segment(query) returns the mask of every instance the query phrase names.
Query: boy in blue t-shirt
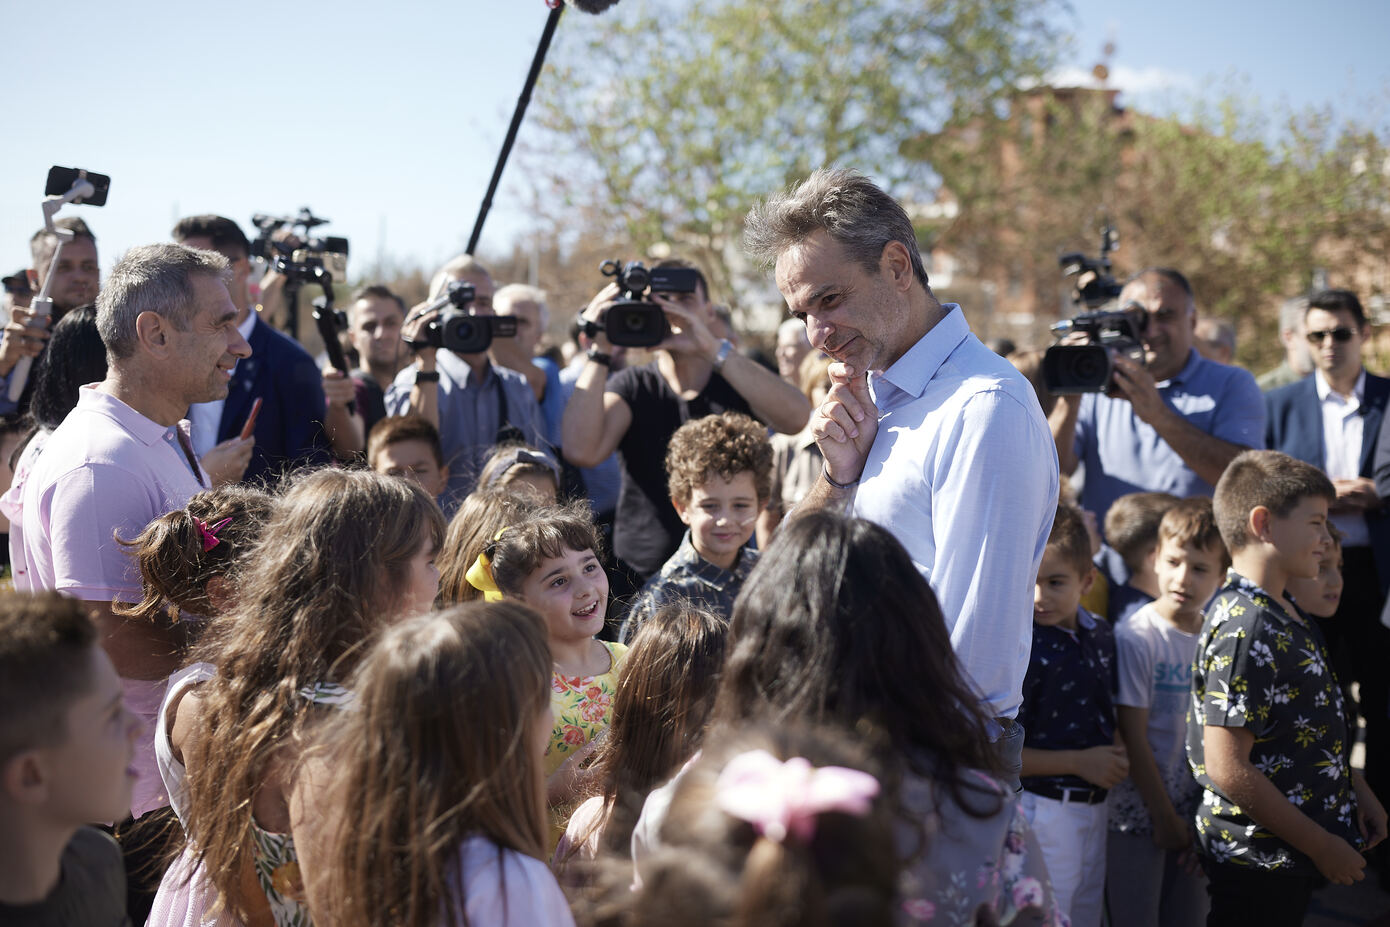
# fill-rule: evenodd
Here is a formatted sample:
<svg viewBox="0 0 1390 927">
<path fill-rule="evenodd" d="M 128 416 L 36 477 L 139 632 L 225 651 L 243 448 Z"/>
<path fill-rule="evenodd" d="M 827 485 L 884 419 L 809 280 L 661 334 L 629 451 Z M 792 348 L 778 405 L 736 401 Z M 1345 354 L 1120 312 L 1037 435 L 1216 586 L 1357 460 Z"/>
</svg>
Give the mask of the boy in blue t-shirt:
<svg viewBox="0 0 1390 927">
<path fill-rule="evenodd" d="M 1207 612 L 1198 642 L 1187 728 L 1187 757 L 1204 794 L 1195 821 L 1203 868 L 1208 875 L 1211 903 L 1208 924 L 1301 925 L 1313 891 L 1326 881 L 1348 885 L 1365 877 L 1363 852 L 1386 837 L 1386 812 L 1359 772 L 1350 767 L 1351 738 L 1340 687 L 1329 666 L 1324 641 L 1315 624 L 1285 591 L 1290 577 L 1314 578 L 1331 543 L 1327 527 L 1329 505 L 1337 498 L 1332 482 L 1317 468 L 1275 451 L 1246 451 L 1233 460 L 1216 486 L 1214 501 L 1216 519 L 1234 566 Z"/>
<path fill-rule="evenodd" d="M 1026 732 L 1022 760 L 1022 807 L 1040 843 L 1058 906 L 1069 914 L 1073 927 L 1098 927 L 1101 918 L 1106 856 L 1106 792 L 1128 774 L 1127 754 L 1116 742 L 1115 690 L 1117 685 L 1114 637 L 1108 624 L 1080 607 L 1080 601 L 1094 580 L 1089 537 L 1081 512 L 1065 503 L 1058 508 L 1041 563 L 1035 590 L 1033 641 L 1018 720 Z"/>
</svg>

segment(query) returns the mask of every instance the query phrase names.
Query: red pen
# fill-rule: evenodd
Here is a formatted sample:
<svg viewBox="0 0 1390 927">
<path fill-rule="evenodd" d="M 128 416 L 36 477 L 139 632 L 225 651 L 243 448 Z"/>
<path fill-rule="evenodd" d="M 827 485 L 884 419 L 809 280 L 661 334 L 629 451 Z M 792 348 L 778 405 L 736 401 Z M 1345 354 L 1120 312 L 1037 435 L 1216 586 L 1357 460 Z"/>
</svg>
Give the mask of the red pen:
<svg viewBox="0 0 1390 927">
<path fill-rule="evenodd" d="M 244 440 L 251 437 L 257 417 L 263 402 L 262 398 L 258 397 L 254 402 L 249 415 L 240 433 L 240 439 Z"/>
</svg>

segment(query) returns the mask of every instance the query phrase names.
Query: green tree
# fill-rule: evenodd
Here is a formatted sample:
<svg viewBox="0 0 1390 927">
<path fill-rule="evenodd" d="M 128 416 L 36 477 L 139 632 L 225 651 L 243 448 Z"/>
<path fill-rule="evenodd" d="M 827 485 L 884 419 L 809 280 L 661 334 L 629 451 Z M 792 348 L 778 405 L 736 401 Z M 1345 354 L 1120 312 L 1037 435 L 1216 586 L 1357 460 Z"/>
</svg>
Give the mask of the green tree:
<svg viewBox="0 0 1390 927">
<path fill-rule="evenodd" d="M 569 17 L 535 96 L 540 138 L 529 143 L 528 174 L 552 207 L 589 207 L 590 231 L 631 241 L 638 248 L 659 241 L 705 265 L 718 291 L 734 296 L 729 258 L 737 252 L 743 218 L 752 202 L 824 165 L 852 166 L 876 177 L 905 199 L 927 195 L 937 182 L 928 164 L 901 155 L 903 144 L 1002 105 L 1020 81 L 1036 78 L 1051 63 L 1058 39 L 1051 0 L 820 0 L 727 0 L 687 3 L 630 0 L 602 18 Z"/>
</svg>

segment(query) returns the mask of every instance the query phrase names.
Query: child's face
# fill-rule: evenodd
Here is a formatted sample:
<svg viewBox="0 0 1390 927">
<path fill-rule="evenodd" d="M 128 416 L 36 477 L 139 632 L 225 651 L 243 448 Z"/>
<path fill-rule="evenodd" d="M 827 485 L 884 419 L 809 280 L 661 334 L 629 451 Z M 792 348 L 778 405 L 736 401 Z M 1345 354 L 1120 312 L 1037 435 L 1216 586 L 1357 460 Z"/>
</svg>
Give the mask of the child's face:
<svg viewBox="0 0 1390 927">
<path fill-rule="evenodd" d="M 570 643 L 593 637 L 602 628 L 605 618 L 609 586 L 605 571 L 592 550 L 576 551 L 565 549 L 563 556 L 545 559 L 522 585 L 521 598 L 523 602 L 540 613 L 546 622 L 551 641 Z"/>
<path fill-rule="evenodd" d="M 1222 554 L 1211 547 L 1199 547 L 1193 544 L 1182 544 L 1171 538 L 1160 541 L 1154 568 L 1161 600 L 1179 616 L 1190 617 L 1198 615 L 1220 586 L 1224 575 Z"/>
<path fill-rule="evenodd" d="M 1094 575 L 1093 570 L 1088 569 L 1084 576 L 1078 572 L 1076 567 L 1056 545 L 1048 545 L 1045 549 L 1035 586 L 1034 622 L 1043 626 L 1059 626 L 1073 630 L 1077 623 L 1077 615 L 1082 597 L 1089 591 Z"/>
<path fill-rule="evenodd" d="M 425 613 L 432 608 L 438 591 L 439 581 L 439 572 L 435 562 L 437 551 L 432 538 L 427 537 L 408 564 L 399 606 L 396 613 L 400 619 Z"/>
<path fill-rule="evenodd" d="M 1313 578 L 1317 576 L 1320 560 L 1332 544 L 1331 537 L 1327 530 L 1328 501 L 1320 496 L 1308 496 L 1300 500 L 1286 517 L 1271 513 L 1265 539 L 1272 544 L 1276 552 L 1275 561 L 1288 578 Z"/>
<path fill-rule="evenodd" d="M 51 780 L 46 803 L 54 818 L 65 825 L 122 820 L 129 813 L 132 789 L 137 777 L 134 765 L 136 743 L 145 728 L 141 720 L 125 707 L 122 684 L 109 658 L 99 645 L 90 648 L 90 690 L 72 702 L 65 715 L 66 735 L 61 744 L 41 750 Z"/>
<path fill-rule="evenodd" d="M 1337 545 L 1332 545 L 1319 560 L 1319 571 L 1315 578 L 1292 578 L 1286 582 L 1286 590 L 1306 612 L 1317 617 L 1329 618 L 1334 615 L 1340 602 L 1343 586 L 1341 550 Z"/>
<path fill-rule="evenodd" d="M 702 558 L 724 569 L 732 568 L 740 550 L 752 535 L 761 506 L 757 497 L 753 474 L 749 471 L 741 471 L 728 480 L 716 473 L 709 473 L 704 482 L 693 489 L 687 505 L 672 501 L 683 523 L 690 527 L 693 545 Z"/>
<path fill-rule="evenodd" d="M 378 451 L 373 467 L 376 472 L 387 475 L 404 477 L 415 481 L 431 495 L 437 497 L 442 494 L 447 484 L 448 468 L 440 465 L 429 443 L 418 439 L 408 439 L 390 443 Z"/>
</svg>

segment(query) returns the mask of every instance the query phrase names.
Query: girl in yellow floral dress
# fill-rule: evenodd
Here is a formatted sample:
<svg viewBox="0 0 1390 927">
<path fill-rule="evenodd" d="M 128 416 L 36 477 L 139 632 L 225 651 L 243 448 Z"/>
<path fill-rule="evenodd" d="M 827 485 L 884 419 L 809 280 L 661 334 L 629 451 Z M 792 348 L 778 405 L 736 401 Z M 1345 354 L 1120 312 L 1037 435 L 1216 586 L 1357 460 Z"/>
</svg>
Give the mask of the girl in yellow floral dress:
<svg viewBox="0 0 1390 927">
<path fill-rule="evenodd" d="M 580 506 L 543 507 L 501 532 L 470 571 L 469 580 L 490 598 L 506 597 L 520 601 L 539 612 L 546 621 L 549 646 L 554 663 L 551 682 L 551 702 L 555 720 L 543 767 L 547 777 L 547 794 L 557 831 L 552 834 L 552 846 L 559 836 L 575 800 L 586 793 L 587 769 L 583 768 L 595 740 L 607 727 L 626 646 L 594 639 L 605 622 L 609 584 L 600 560 L 600 537 L 587 508 Z"/>
</svg>

